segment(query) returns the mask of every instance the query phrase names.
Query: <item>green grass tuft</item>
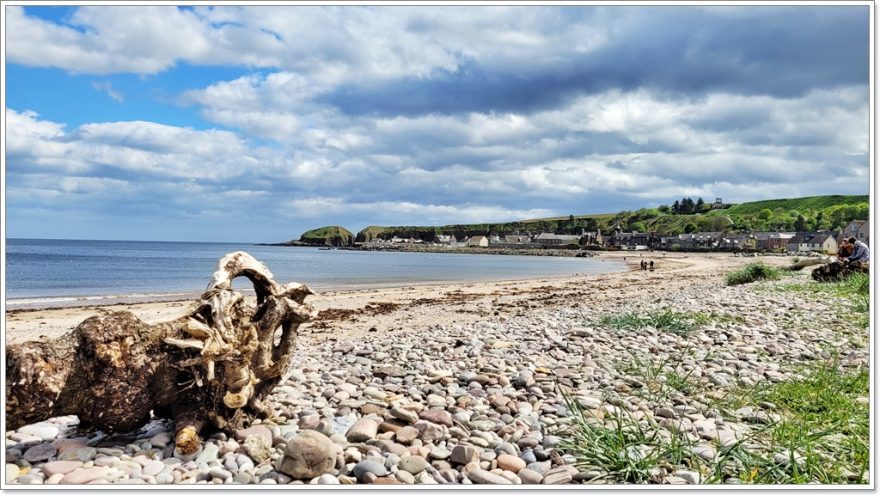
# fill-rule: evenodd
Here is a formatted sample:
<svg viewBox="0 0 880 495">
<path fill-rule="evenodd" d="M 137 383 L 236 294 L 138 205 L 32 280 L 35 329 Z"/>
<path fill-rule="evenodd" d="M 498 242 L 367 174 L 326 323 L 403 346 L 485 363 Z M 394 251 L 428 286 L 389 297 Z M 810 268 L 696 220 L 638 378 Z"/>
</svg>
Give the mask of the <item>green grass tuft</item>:
<svg viewBox="0 0 880 495">
<path fill-rule="evenodd" d="M 811 293 L 818 296 L 831 296 L 849 303 L 847 309 L 853 313 L 855 322 L 865 327 L 869 326 L 870 296 L 870 278 L 868 274 L 860 273 L 855 273 L 845 279 L 835 282 L 817 282 L 812 280 L 802 283 L 785 284 L 778 286 L 777 291 Z"/>
<path fill-rule="evenodd" d="M 626 408 L 616 408 L 602 416 L 587 410 L 563 390 L 561 394 L 573 419 L 562 433 L 562 448 L 575 456 L 577 466 L 583 471 L 594 470 L 606 473 L 603 477 L 615 482 L 647 483 L 658 482 L 663 472 L 686 469 L 702 473 L 703 483 L 724 483 L 733 480 L 750 484 L 865 483 L 870 461 L 868 387 L 868 371 L 864 368 L 846 371 L 840 369 L 837 363 L 821 362 L 783 382 L 752 387 L 739 396 L 743 403 L 729 404 L 721 410 L 741 407 L 745 403 L 759 409 L 758 403 L 772 403 L 772 413 L 778 415 L 771 422 L 742 433 L 733 444 L 713 443 L 719 454 L 711 461 L 694 455 L 693 444 L 685 434 L 670 432 L 650 418 L 638 418 Z M 699 393 L 689 376 L 675 377 L 668 371 L 674 363 L 667 359 L 658 363 L 638 362 L 646 373 L 645 381 L 663 376 L 667 378 L 663 386 L 693 393 Z"/>
<path fill-rule="evenodd" d="M 754 262 L 737 271 L 729 272 L 726 276 L 726 285 L 731 286 L 754 282 L 760 280 L 778 280 L 782 275 L 781 270 L 764 264 L 760 262 Z"/>
<path fill-rule="evenodd" d="M 662 331 L 680 334 L 687 334 L 704 325 L 710 320 L 709 316 L 698 313 L 685 313 L 668 310 L 644 313 L 632 312 L 604 316 L 600 319 L 599 323 L 619 331 L 624 330 L 639 330 L 647 328 L 652 328 Z"/>
</svg>

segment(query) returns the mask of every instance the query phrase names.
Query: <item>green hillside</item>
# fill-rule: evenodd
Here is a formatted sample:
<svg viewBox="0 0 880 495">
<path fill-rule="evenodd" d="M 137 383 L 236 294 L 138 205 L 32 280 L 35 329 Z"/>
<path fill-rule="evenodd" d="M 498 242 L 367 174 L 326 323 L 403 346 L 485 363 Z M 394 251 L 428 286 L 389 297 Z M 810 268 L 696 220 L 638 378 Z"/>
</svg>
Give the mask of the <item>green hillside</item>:
<svg viewBox="0 0 880 495">
<path fill-rule="evenodd" d="M 626 231 L 655 232 L 659 235 L 674 235 L 685 233 L 707 231 L 722 231 L 729 232 L 774 230 L 783 231 L 812 230 L 841 230 L 851 219 L 868 219 L 869 200 L 867 195 L 842 196 L 834 195 L 760 201 L 738 204 L 725 209 L 711 210 L 695 214 L 675 214 L 662 212 L 656 207 L 616 213 L 586 214 L 498 223 L 433 226 L 370 226 L 357 233 L 356 242 L 368 242 L 376 238 L 389 239 L 395 236 L 403 238 L 413 238 L 431 241 L 438 234 L 452 234 L 459 238 L 475 235 L 510 234 L 521 232 L 548 232 L 577 234 L 583 230 L 592 231 L 599 230 L 608 235 L 618 223 Z"/>
<path fill-rule="evenodd" d="M 350 246 L 353 242 L 353 236 L 351 232 L 344 228 L 339 226 L 328 226 L 307 231 L 301 235 L 299 242 L 303 244 L 316 245 L 337 246 L 335 247 Z"/>
<path fill-rule="evenodd" d="M 826 196 L 816 196 L 800 198 L 757 201 L 735 205 L 724 211 L 727 214 L 755 214 L 764 209 L 776 210 L 776 209 L 805 211 L 812 210 L 828 209 L 836 206 L 853 205 L 857 205 L 861 203 L 868 203 L 869 199 L 868 195 L 852 195 L 848 196 L 840 195 L 830 195 Z"/>
</svg>

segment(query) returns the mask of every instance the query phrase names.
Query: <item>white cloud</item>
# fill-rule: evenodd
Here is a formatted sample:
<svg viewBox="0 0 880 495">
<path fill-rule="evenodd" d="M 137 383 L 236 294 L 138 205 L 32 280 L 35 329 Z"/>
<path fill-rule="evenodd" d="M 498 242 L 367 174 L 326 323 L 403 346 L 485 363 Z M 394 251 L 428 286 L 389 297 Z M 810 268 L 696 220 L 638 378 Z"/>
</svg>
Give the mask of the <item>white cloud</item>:
<svg viewBox="0 0 880 495">
<path fill-rule="evenodd" d="M 439 72 L 455 72 L 466 58 L 487 66 L 519 70 L 527 65 L 533 68 L 564 63 L 563 53 L 586 53 L 602 45 L 607 39 L 604 26 L 569 22 L 553 9 L 486 7 L 430 9 L 407 7 L 200 7 L 185 9 L 169 6 L 78 6 L 67 26 L 26 14 L 23 8 L 11 5 L 7 10 L 8 56 L 11 62 L 43 67 L 60 67 L 75 73 L 108 74 L 122 72 L 152 74 L 166 70 L 180 62 L 202 65 L 234 65 L 265 68 L 272 67 L 309 74 L 310 83 L 327 86 L 354 79 L 362 81 L 406 77 L 424 78 Z M 544 56 L 550 48 L 557 51 L 559 58 Z"/>
<path fill-rule="evenodd" d="M 428 225 L 467 223 L 499 222 L 550 216 L 554 211 L 549 209 L 517 209 L 468 203 L 457 205 L 424 204 L 415 202 L 397 201 L 354 202 L 342 197 L 310 197 L 287 201 L 285 210 L 287 214 L 299 218 L 314 218 L 334 215 L 341 216 L 353 216 L 376 219 L 383 219 L 393 223 L 402 224 L 415 217 L 420 219 Z"/>
<path fill-rule="evenodd" d="M 226 179 L 246 173 L 259 162 L 257 155 L 260 150 L 250 149 L 233 132 L 213 130 L 202 131 L 141 121 L 86 124 L 70 132 L 65 132 L 64 125 L 39 119 L 36 113 L 29 111 L 20 112 L 7 108 L 7 120 L 10 124 L 7 135 L 8 168 L 17 172 L 31 172 L 41 169 L 51 169 L 74 173 L 88 172 L 99 167 L 109 167 L 124 172 L 154 175 L 169 178 L 187 178 L 211 180 Z"/>
<path fill-rule="evenodd" d="M 96 81 L 92 83 L 93 88 L 98 91 L 107 94 L 108 97 L 119 103 L 124 103 L 124 96 L 121 92 L 116 91 L 112 88 L 112 84 L 108 81 Z"/>
</svg>

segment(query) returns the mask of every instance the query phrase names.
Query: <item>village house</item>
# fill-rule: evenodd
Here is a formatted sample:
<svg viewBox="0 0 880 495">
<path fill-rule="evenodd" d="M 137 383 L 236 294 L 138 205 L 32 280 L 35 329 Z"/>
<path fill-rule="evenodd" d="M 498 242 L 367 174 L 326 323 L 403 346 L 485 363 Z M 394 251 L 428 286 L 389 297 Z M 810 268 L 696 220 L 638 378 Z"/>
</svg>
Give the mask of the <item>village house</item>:
<svg viewBox="0 0 880 495">
<path fill-rule="evenodd" d="M 581 237 L 581 244 L 588 245 L 596 246 L 600 246 L 604 245 L 604 238 L 600 230 L 596 230 L 595 232 L 589 232 L 583 231 Z"/>
<path fill-rule="evenodd" d="M 437 244 L 449 245 L 457 243 L 458 241 L 454 235 L 436 235 L 434 242 Z"/>
<path fill-rule="evenodd" d="M 514 235 L 505 235 L 504 242 L 507 244 L 527 244 L 531 243 L 531 238 L 527 235 L 518 234 Z"/>
<path fill-rule="evenodd" d="M 732 235 L 724 236 L 721 241 L 720 247 L 728 249 L 745 250 L 749 251 L 756 250 L 758 242 L 757 237 L 753 234 L 742 234 L 738 235 Z"/>
<path fill-rule="evenodd" d="M 795 236 L 795 232 L 753 232 L 757 240 L 757 249 L 764 251 L 774 251 L 785 250 L 790 239 Z"/>
<path fill-rule="evenodd" d="M 616 231 L 612 236 L 609 243 L 610 246 L 619 248 L 625 250 L 646 250 L 652 247 L 652 242 L 653 238 L 651 234 L 638 232 L 624 232 Z"/>
<path fill-rule="evenodd" d="M 467 239 L 466 243 L 468 247 L 482 247 L 487 248 L 489 245 L 489 239 L 485 236 L 473 236 Z"/>
<path fill-rule="evenodd" d="M 837 234 L 828 231 L 817 233 L 810 241 L 811 246 L 810 251 L 821 252 L 828 254 L 832 254 L 838 252 L 838 244 L 836 240 Z"/>
<path fill-rule="evenodd" d="M 786 248 L 788 252 L 809 252 L 809 245 L 807 242 L 807 238 L 811 239 L 813 237 L 810 233 L 806 232 L 797 232 L 796 235 L 789 239 L 787 243 Z"/>
<path fill-rule="evenodd" d="M 847 239 L 854 237 L 866 244 L 870 245 L 869 240 L 869 236 L 870 222 L 863 220 L 852 220 L 837 237 L 836 240 L 839 245 L 844 238 Z"/>
<path fill-rule="evenodd" d="M 799 232 L 788 241 L 787 248 L 788 252 L 816 252 L 835 253 L 838 249 L 837 234 L 828 231 L 822 232 Z"/>
<path fill-rule="evenodd" d="M 555 245 L 559 245 L 578 244 L 581 236 L 575 235 L 564 235 L 545 233 L 543 233 L 535 238 L 535 242 L 544 246 Z"/>
<path fill-rule="evenodd" d="M 681 249 L 688 250 L 717 248 L 720 245 L 723 234 L 722 232 L 697 232 L 699 233 L 682 234 L 675 236 L 669 236 L 661 238 L 659 246 L 661 249 Z"/>
</svg>

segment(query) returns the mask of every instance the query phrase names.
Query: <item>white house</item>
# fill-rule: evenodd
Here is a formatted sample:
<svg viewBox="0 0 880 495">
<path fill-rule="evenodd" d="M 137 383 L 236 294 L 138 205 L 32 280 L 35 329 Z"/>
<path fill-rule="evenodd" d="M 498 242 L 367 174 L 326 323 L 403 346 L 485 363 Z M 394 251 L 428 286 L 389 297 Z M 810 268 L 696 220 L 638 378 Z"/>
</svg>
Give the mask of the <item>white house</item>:
<svg viewBox="0 0 880 495">
<path fill-rule="evenodd" d="M 818 233 L 818 234 L 810 240 L 811 247 L 810 251 L 816 251 L 826 253 L 836 253 L 838 250 L 838 244 L 833 233 L 827 232 Z"/>
<path fill-rule="evenodd" d="M 835 253 L 838 249 L 838 244 L 835 234 L 827 231 L 812 233 L 802 232 L 789 239 L 787 246 L 788 251 L 795 252 L 816 252 Z"/>
<path fill-rule="evenodd" d="M 473 236 L 467 239 L 467 246 L 472 247 L 489 247 L 489 241 L 486 236 Z"/>
</svg>

